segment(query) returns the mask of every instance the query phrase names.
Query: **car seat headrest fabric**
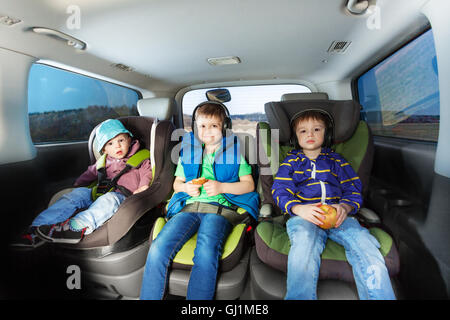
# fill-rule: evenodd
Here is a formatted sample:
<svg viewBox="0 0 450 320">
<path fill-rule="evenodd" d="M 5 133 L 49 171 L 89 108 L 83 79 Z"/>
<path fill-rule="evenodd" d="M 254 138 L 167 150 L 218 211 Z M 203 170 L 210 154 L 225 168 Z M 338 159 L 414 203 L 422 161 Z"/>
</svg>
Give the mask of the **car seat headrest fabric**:
<svg viewBox="0 0 450 320">
<path fill-rule="evenodd" d="M 159 120 L 171 120 L 174 114 L 175 110 L 175 100 L 172 98 L 168 98 L 162 97 L 164 98 L 150 98 L 142 99 L 138 100 L 137 104 L 137 108 L 139 115 L 157 118 Z"/>
<path fill-rule="evenodd" d="M 135 116 L 128 116 L 124 117 L 118 118 L 122 123 L 126 129 L 133 133 L 133 137 L 139 140 L 141 144 L 141 148 L 150 149 L 150 144 L 151 128 L 156 119 L 151 117 Z M 97 149 L 96 129 L 101 124 L 98 124 L 92 131 L 89 140 L 89 153 L 92 164 L 101 156 Z"/>
<path fill-rule="evenodd" d="M 282 144 L 288 144 L 291 136 L 291 129 L 289 125 L 292 118 L 297 113 L 306 109 L 321 109 L 328 112 L 333 117 L 334 123 L 334 143 L 340 143 L 347 140 L 352 136 L 358 125 L 360 118 L 360 105 L 356 102 L 352 100 L 288 100 L 290 101 L 270 102 L 265 104 L 265 110 L 271 129 L 279 129 L 279 142 Z"/>
<path fill-rule="evenodd" d="M 281 97 L 281 101 L 300 100 L 328 100 L 328 94 L 323 92 L 308 92 L 306 93 L 295 93 L 283 94 Z"/>
</svg>

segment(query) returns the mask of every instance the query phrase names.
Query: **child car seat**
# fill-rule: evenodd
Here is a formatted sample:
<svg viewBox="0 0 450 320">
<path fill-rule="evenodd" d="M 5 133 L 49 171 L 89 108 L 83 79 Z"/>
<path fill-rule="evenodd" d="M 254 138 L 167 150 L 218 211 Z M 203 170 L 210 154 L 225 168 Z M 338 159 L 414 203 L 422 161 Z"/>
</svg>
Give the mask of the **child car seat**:
<svg viewBox="0 0 450 320">
<path fill-rule="evenodd" d="M 170 195 L 174 178 L 174 164 L 171 160 L 170 152 L 175 142 L 170 141 L 174 127 L 173 123 L 167 119 L 172 118 L 175 103 L 173 99 L 165 98 L 156 99 L 143 99 L 138 101 L 138 110 L 141 116 L 124 117 L 118 118 L 133 135 L 140 140 L 141 147 L 150 150 L 150 155 L 152 170 L 152 180 L 149 188 L 142 192 L 128 197 L 121 205 L 116 213 L 107 221 L 92 233 L 86 236 L 77 245 L 55 245 L 57 254 L 62 255 L 71 263 L 81 266 L 88 286 L 100 288 L 99 294 L 105 294 L 105 289 L 119 297 L 138 298 L 143 270 L 148 249 L 148 236 L 152 225 L 156 218 L 162 215 L 161 205 Z M 95 147 L 96 141 L 94 128 L 89 139 L 89 151 L 91 163 L 95 163 L 99 155 Z M 53 196 L 50 205 L 63 194 L 73 189 L 66 189 Z M 165 118 L 160 120 L 152 115 Z"/>
<path fill-rule="evenodd" d="M 328 111 L 333 116 L 335 123 L 333 149 L 341 154 L 347 159 L 359 176 L 363 185 L 363 197 L 366 193 L 372 164 L 373 149 L 371 133 L 366 123 L 359 119 L 360 105 L 352 101 L 335 101 L 323 99 L 303 99 L 290 101 L 272 102 L 265 104 L 265 109 L 270 125 L 266 123 L 259 123 L 257 132 L 258 160 L 260 166 L 267 169 L 271 169 L 272 175 L 260 175 L 263 197 L 263 205 L 269 208 L 275 218 L 260 222 L 255 230 L 255 239 L 256 249 L 252 252 L 250 265 L 251 287 L 252 294 L 259 299 L 280 299 L 284 297 L 286 288 L 286 280 L 287 256 L 290 247 L 289 240 L 285 227 L 286 218 L 275 204 L 271 194 L 271 186 L 278 169 L 273 163 L 280 164 L 292 147 L 289 143 L 291 134 L 289 125 L 291 117 L 297 112 L 309 108 L 318 108 Z M 357 297 L 354 285 L 348 283 L 354 282 L 351 267 L 346 259 L 344 248 L 329 239 L 322 254 L 318 288 L 319 298 L 330 297 L 329 292 L 325 292 L 320 288 L 325 279 L 343 280 L 349 282 L 343 285 L 341 281 L 335 281 L 341 288 L 332 292 L 340 294 L 331 298 Z M 391 237 L 379 227 L 373 227 L 368 230 L 377 238 L 381 245 L 380 250 L 384 257 L 390 276 L 394 277 L 399 271 L 399 262 L 397 249 Z M 271 154 L 270 138 L 262 139 L 261 134 L 272 134 L 271 129 L 279 129 L 279 146 L 277 154 Z"/>
<path fill-rule="evenodd" d="M 243 221 L 233 227 L 224 245 L 223 252 L 219 262 L 219 267 L 215 297 L 216 300 L 229 299 L 237 299 L 242 293 L 246 284 L 249 259 L 250 254 L 249 243 L 252 238 L 252 229 L 256 222 L 248 213 L 248 217 Z M 186 296 L 190 273 L 193 263 L 194 252 L 196 245 L 197 233 L 192 238 L 187 241 L 174 258 L 169 277 L 169 284 L 167 289 L 169 294 L 179 296 Z M 251 154 L 255 154 L 256 148 L 254 143 L 254 139 L 250 134 L 237 134 L 240 140 L 241 152 L 249 164 L 253 163 L 249 159 Z M 159 217 L 154 224 L 150 237 L 150 243 L 154 240 L 161 230 L 167 221 L 166 218 Z M 239 208 L 237 213 L 246 214 L 245 210 Z M 253 170 L 257 169 L 255 165 L 251 165 Z M 258 175 L 253 174 L 254 177 Z"/>
</svg>

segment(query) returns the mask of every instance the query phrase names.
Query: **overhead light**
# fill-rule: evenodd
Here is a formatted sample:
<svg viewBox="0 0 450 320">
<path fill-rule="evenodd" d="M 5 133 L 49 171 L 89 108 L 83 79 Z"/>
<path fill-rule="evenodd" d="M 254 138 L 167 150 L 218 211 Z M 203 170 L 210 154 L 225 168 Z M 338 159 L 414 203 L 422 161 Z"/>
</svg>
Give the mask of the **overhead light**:
<svg viewBox="0 0 450 320">
<path fill-rule="evenodd" d="M 229 65 L 242 63 L 239 57 L 235 56 L 228 56 L 226 57 L 222 57 L 208 58 L 207 60 L 209 64 L 214 66 L 223 65 Z"/>
<path fill-rule="evenodd" d="M 52 29 L 41 27 L 34 27 L 30 29 L 36 33 L 41 34 L 52 37 L 58 40 L 64 41 L 68 45 L 80 50 L 85 50 L 86 48 L 86 43 L 78 39 L 59 31 Z"/>
<path fill-rule="evenodd" d="M 346 7 L 348 11 L 352 14 L 357 15 L 364 15 L 369 7 L 369 1 L 367 0 L 348 0 Z"/>
</svg>

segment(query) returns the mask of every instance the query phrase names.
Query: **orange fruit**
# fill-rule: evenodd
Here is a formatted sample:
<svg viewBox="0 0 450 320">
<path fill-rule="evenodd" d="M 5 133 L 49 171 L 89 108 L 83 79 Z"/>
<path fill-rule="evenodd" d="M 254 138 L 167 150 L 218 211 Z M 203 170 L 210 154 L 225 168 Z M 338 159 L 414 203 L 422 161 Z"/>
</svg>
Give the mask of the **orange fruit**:
<svg viewBox="0 0 450 320">
<path fill-rule="evenodd" d="M 335 208 L 329 205 L 323 204 L 319 204 L 318 206 L 324 213 L 325 219 L 323 220 L 319 219 L 323 222 L 323 224 L 318 226 L 322 228 L 323 229 L 329 229 L 334 228 L 337 220 L 337 212 Z"/>
</svg>

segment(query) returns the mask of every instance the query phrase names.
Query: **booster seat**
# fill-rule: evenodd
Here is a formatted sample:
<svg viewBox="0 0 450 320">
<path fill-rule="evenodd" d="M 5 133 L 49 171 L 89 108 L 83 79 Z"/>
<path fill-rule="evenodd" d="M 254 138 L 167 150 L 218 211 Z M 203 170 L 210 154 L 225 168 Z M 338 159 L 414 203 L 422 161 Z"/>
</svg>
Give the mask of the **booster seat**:
<svg viewBox="0 0 450 320">
<path fill-rule="evenodd" d="M 141 116 L 135 116 L 118 118 L 141 144 L 141 148 L 149 149 L 152 169 L 152 180 L 149 188 L 142 192 L 128 197 L 121 205 L 115 214 L 101 226 L 90 234 L 85 236 L 77 245 L 55 245 L 56 253 L 65 257 L 69 263 L 81 265 L 88 285 L 101 289 L 99 293 L 104 294 L 105 289 L 117 296 L 135 298 L 139 296 L 140 283 L 148 246 L 149 227 L 162 212 L 161 204 L 166 200 L 172 189 L 174 165 L 170 157 L 170 151 L 175 143 L 170 140 L 174 127 L 173 123 L 167 119 L 172 119 L 174 100 L 166 98 L 144 99 L 138 101 L 138 110 Z M 89 152 L 91 163 L 95 163 L 100 156 L 97 151 L 95 134 L 96 128 L 94 128 L 89 139 Z M 65 189 L 54 195 L 50 201 L 49 206 L 65 193 L 70 192 L 73 188 Z M 152 115 L 165 118 L 160 120 Z"/>
<path fill-rule="evenodd" d="M 252 232 L 252 228 L 256 222 L 252 217 L 241 208 L 236 212 L 248 216 L 242 222 L 234 226 L 231 231 L 225 242 L 222 255 L 220 259 L 215 298 L 219 300 L 226 299 L 237 299 L 242 294 L 247 278 L 247 273 L 250 253 L 249 248 L 249 242 L 253 239 Z M 196 243 L 197 233 L 192 238 L 188 240 L 176 255 L 172 263 L 169 278 L 169 282 L 167 290 L 169 294 L 179 296 L 186 296 L 190 273 L 193 263 L 194 251 L 196 247 Z M 240 142 L 241 152 L 252 167 L 252 173 L 253 177 L 258 175 L 254 172 L 257 166 L 252 164 L 250 155 L 255 155 L 256 149 L 253 136 L 246 134 L 236 134 Z M 150 237 L 150 245 L 162 229 L 167 221 L 165 217 L 159 217 L 154 224 Z"/>
<path fill-rule="evenodd" d="M 265 104 L 265 109 L 270 125 L 266 123 L 259 123 L 257 133 L 259 165 L 271 170 L 272 175 L 260 175 L 263 197 L 263 205 L 268 207 L 272 213 L 272 217 L 260 222 L 255 230 L 255 249 L 252 253 L 250 266 L 251 290 L 255 298 L 268 299 L 283 299 L 286 289 L 286 279 L 287 257 L 290 247 L 289 240 L 285 227 L 287 218 L 275 204 L 271 194 L 271 187 L 278 168 L 274 163 L 280 164 L 292 147 L 290 143 L 291 132 L 289 124 L 292 116 L 299 111 L 310 108 L 317 108 L 325 110 L 333 116 L 335 123 L 333 149 L 347 159 L 359 176 L 363 185 L 363 197 L 366 193 L 372 164 L 373 150 L 372 137 L 367 124 L 359 119 L 360 105 L 352 101 L 337 101 L 322 99 L 303 99 L 301 100 L 287 100 L 279 102 L 270 102 Z M 329 239 L 322 254 L 318 288 L 319 298 L 330 297 L 328 293 L 321 290 L 327 286 L 324 280 L 340 286 L 340 290 L 332 290 L 336 293 L 340 292 L 345 296 L 335 296 L 331 298 L 357 297 L 351 266 L 346 260 L 344 248 Z M 368 229 L 379 241 L 381 245 L 380 251 L 384 257 L 390 276 L 394 277 L 399 271 L 399 262 L 397 249 L 390 236 L 378 226 Z M 271 129 L 279 129 L 279 141 L 271 141 L 279 143 L 278 154 L 271 154 L 272 151 L 277 152 L 277 148 L 271 148 L 270 138 L 262 139 L 260 135 L 264 133 L 272 134 Z M 364 225 L 368 222 L 362 218 L 359 222 Z M 361 211 L 368 210 L 362 207 Z"/>
</svg>

